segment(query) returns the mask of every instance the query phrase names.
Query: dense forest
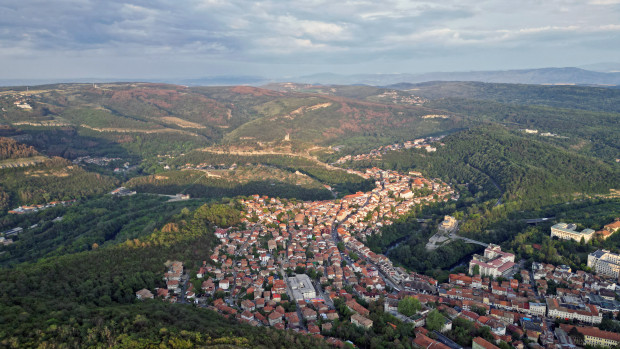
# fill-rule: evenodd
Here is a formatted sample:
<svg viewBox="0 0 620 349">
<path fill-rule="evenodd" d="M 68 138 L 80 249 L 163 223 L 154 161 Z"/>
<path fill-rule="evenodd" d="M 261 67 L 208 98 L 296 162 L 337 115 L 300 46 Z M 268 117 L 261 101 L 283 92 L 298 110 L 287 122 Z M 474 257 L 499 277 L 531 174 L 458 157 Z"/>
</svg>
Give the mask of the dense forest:
<svg viewBox="0 0 620 349">
<path fill-rule="evenodd" d="M 169 164 L 178 167 L 189 164 L 193 164 L 194 166 L 213 167 L 217 168 L 238 165 L 252 166 L 263 165 L 276 167 L 289 172 L 299 172 L 308 176 L 324 184 L 331 186 L 337 191 L 345 195 L 359 191 L 370 191 L 373 187 L 373 182 L 356 175 L 337 168 L 328 168 L 323 164 L 313 160 L 299 156 L 281 155 L 239 155 L 215 153 L 206 151 L 194 151 L 174 159 Z"/>
<path fill-rule="evenodd" d="M 0 160 L 9 159 L 30 157 L 39 154 L 32 146 L 21 144 L 10 138 L 0 137 Z"/>
<path fill-rule="evenodd" d="M 61 158 L 52 158 L 42 163 L 27 167 L 0 169 L 3 178 L 0 189 L 6 193 L 10 199 L 0 210 L 7 209 L 9 204 L 14 206 L 42 204 L 57 200 L 68 200 L 82 198 L 104 193 L 112 189 L 117 182 L 115 179 L 93 173 L 88 172 L 66 160 Z"/>
<path fill-rule="evenodd" d="M 24 228 L 23 232 L 13 238 L 17 242 L 5 247 L 0 257 L 0 265 L 12 265 L 45 257 L 56 256 L 88 250 L 95 248 L 124 242 L 128 240 L 149 235 L 170 219 L 174 214 L 178 214 L 182 208 L 200 205 L 197 201 L 174 202 L 166 203 L 167 198 L 151 195 L 139 195 L 124 197 L 105 196 L 81 201 L 68 206 L 59 206 L 30 214 L 4 216 L 0 221 L 0 230 L 18 226 Z M 58 217 L 62 217 L 62 221 L 53 221 Z"/>
<path fill-rule="evenodd" d="M 583 154 L 599 157 L 607 161 L 615 161 L 620 150 L 620 141 L 617 136 L 617 131 L 620 120 L 620 114 L 548 107 L 542 106 L 526 106 L 511 104 L 505 104 L 492 101 L 484 101 L 453 98 L 448 98 L 429 102 L 425 104 L 431 107 L 466 115 L 477 123 L 499 123 L 512 128 L 527 129 L 533 129 L 543 133 L 551 133 L 557 136 L 536 136 L 540 140 L 545 140 L 555 143 L 563 148 L 577 151 Z"/>
<path fill-rule="evenodd" d="M 428 154 L 415 150 L 389 153 L 371 163 L 387 168 L 404 170 L 415 169 L 434 177 L 438 177 L 448 182 L 466 183 L 482 187 L 492 196 L 501 191 L 504 203 L 517 202 L 524 208 L 532 208 L 590 194 L 609 194 L 609 188 L 617 188 L 620 171 L 617 165 L 602 162 L 536 139 L 530 136 L 519 134 L 498 126 L 487 126 L 461 132 L 448 136 L 441 141 L 445 144 L 434 153 Z M 365 162 L 360 162 L 357 166 L 366 166 Z"/>
<path fill-rule="evenodd" d="M 445 98 L 459 98 L 473 100 L 484 100 L 523 105 L 536 105 L 560 108 L 565 108 L 607 112 L 620 113 L 620 90 L 605 87 L 571 86 L 552 86 L 517 84 L 486 83 L 467 81 L 445 82 L 436 81 L 416 84 L 401 84 L 388 86 L 404 90 L 410 90 L 419 96 L 434 100 Z"/>
<path fill-rule="evenodd" d="M 287 174 L 279 174 L 272 171 L 263 171 L 264 175 L 271 173 L 273 177 L 252 174 L 247 180 L 241 180 L 241 168 L 236 171 L 231 171 L 230 177 L 212 177 L 201 171 L 169 171 L 162 174 L 134 178 L 125 183 L 128 187 L 143 193 L 153 193 L 173 195 L 179 193 L 188 194 L 192 197 L 203 198 L 214 198 L 242 196 L 257 194 L 267 195 L 272 197 L 293 198 L 304 200 L 323 200 L 333 198 L 332 192 L 314 183 L 303 185 L 287 179 Z"/>
<path fill-rule="evenodd" d="M 617 166 L 587 157 L 503 128 L 489 126 L 457 133 L 444 138 L 436 153 L 430 154 L 416 150 L 386 153 L 381 160 L 353 163 L 361 167 L 373 165 L 405 171 L 414 169 L 456 185 L 462 195 L 458 202 L 414 211 L 407 217 L 382 230 L 382 234 L 369 238 L 368 243 L 375 251 L 386 253 L 397 262 L 411 269 L 438 277 L 446 277 L 445 268 L 456 266 L 461 259 L 476 251 L 479 247 L 457 241 L 445 245 L 431 252 L 425 250 L 424 246 L 445 214 L 451 214 L 460 220 L 460 234 L 482 241 L 502 244 L 506 249 L 516 252 L 521 251 L 524 257 L 551 262 L 561 262 L 583 269 L 587 254 L 596 246 L 616 250 L 620 245 L 613 239 L 576 251 L 569 242 L 549 242 L 546 246 L 555 246 L 554 253 L 532 250 L 531 243 L 547 241 L 551 223 L 532 229 L 523 220 L 527 218 L 548 217 L 574 217 L 576 212 L 582 214 L 574 220 L 594 229 L 620 215 L 619 199 L 607 198 L 610 188 L 618 188 L 620 174 Z M 426 224 L 417 223 L 416 218 L 431 219 Z M 550 256 L 560 256 L 552 261 Z"/>
</svg>

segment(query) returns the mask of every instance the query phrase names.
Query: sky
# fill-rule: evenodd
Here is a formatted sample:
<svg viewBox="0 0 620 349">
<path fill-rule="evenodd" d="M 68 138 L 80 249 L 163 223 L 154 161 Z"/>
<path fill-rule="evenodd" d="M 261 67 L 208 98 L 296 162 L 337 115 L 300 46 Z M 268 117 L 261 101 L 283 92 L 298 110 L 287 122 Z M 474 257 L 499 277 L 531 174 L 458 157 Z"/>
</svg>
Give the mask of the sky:
<svg viewBox="0 0 620 349">
<path fill-rule="evenodd" d="M 308 0 L 300 1 L 190 0 L 153 0 L 124 2 L 113 0 L 1 0 L 0 5 L 0 79 L 52 78 L 189 78 L 229 75 L 276 77 L 299 76 L 327 72 L 343 74 L 376 73 L 410 73 L 516 69 L 576 66 L 601 62 L 620 62 L 620 0 L 501 0 L 409 1 L 393 0 L 371 1 Z"/>
</svg>

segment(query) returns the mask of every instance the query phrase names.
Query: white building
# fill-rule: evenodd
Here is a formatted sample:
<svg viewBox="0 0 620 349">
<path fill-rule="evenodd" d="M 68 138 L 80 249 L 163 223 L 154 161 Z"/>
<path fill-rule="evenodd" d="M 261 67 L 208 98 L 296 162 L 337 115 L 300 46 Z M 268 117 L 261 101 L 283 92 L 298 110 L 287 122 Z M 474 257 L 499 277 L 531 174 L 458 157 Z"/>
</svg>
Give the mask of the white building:
<svg viewBox="0 0 620 349">
<path fill-rule="evenodd" d="M 561 222 L 562 223 L 558 223 L 551 227 L 551 237 L 557 237 L 561 239 L 572 240 L 580 242 L 583 237 L 585 242 L 590 241 L 593 236 L 595 231 L 591 229 L 585 229 L 580 232 L 576 231 L 576 224 L 571 223 L 569 224 Z"/>
<path fill-rule="evenodd" d="M 301 300 L 305 300 L 309 299 L 316 298 L 316 292 L 309 277 L 304 274 L 298 274 L 294 277 L 289 277 L 288 280 L 289 285 L 293 293 L 293 296 L 297 301 Z"/>
<path fill-rule="evenodd" d="M 515 265 L 514 261 L 515 257 L 513 254 L 501 251 L 501 246 L 490 244 L 485 250 L 483 256 L 475 254 L 469 265 L 469 273 L 473 275 L 475 267 L 478 266 L 480 275 L 496 277 L 502 276 L 506 277 L 511 276 L 512 270 Z"/>
<path fill-rule="evenodd" d="M 588 255 L 587 266 L 591 268 L 598 274 L 607 276 L 612 277 L 616 279 L 620 276 L 620 255 L 614 254 L 607 250 L 598 250 Z"/>
</svg>

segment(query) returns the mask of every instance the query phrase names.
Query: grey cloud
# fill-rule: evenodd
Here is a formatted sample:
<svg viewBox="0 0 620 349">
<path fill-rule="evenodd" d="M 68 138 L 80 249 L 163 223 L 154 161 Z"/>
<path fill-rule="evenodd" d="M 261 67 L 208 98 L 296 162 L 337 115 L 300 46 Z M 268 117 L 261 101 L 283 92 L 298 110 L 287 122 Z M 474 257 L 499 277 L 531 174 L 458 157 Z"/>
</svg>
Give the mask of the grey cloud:
<svg viewBox="0 0 620 349">
<path fill-rule="evenodd" d="M 386 63 L 395 66 L 407 66 L 407 61 L 444 60 L 449 57 L 502 50 L 520 49 L 532 55 L 542 46 L 571 47 L 582 58 L 588 49 L 592 54 L 612 51 L 612 59 L 620 59 L 618 51 L 609 47 L 620 47 L 619 38 L 620 28 L 616 24 L 620 11 L 620 6 L 616 0 L 593 0 L 589 2 L 564 0 L 546 1 L 525 0 L 517 4 L 498 0 L 480 1 L 326 1 L 318 0 L 300 1 L 190 0 L 186 1 L 142 0 L 127 2 L 112 0 L 37 0 L 25 1 L 9 0 L 0 5 L 0 62 L 14 62 L 26 58 L 34 62 L 37 57 L 67 57 L 88 67 L 97 60 L 92 57 L 107 57 L 112 67 L 143 60 L 161 62 L 152 65 L 158 69 L 168 63 L 172 72 L 179 68 L 174 62 L 192 62 L 197 67 L 217 66 L 221 69 L 248 69 L 252 65 L 259 69 L 281 71 L 275 65 L 287 64 L 289 68 L 297 64 L 315 65 L 318 71 L 340 65 L 374 67 L 379 72 Z M 38 64 L 45 65 L 45 59 L 40 59 Z"/>
</svg>

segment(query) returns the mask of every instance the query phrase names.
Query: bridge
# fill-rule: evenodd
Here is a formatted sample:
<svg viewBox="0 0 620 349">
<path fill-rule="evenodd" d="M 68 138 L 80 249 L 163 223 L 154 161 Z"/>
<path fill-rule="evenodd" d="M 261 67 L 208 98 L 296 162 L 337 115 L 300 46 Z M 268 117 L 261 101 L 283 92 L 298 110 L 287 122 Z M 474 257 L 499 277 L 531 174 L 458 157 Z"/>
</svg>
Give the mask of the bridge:
<svg viewBox="0 0 620 349">
<path fill-rule="evenodd" d="M 452 234 L 451 233 L 450 238 L 455 239 L 459 239 L 471 244 L 477 244 L 486 247 L 490 244 L 471 239 L 456 235 L 457 234 Z"/>
</svg>

